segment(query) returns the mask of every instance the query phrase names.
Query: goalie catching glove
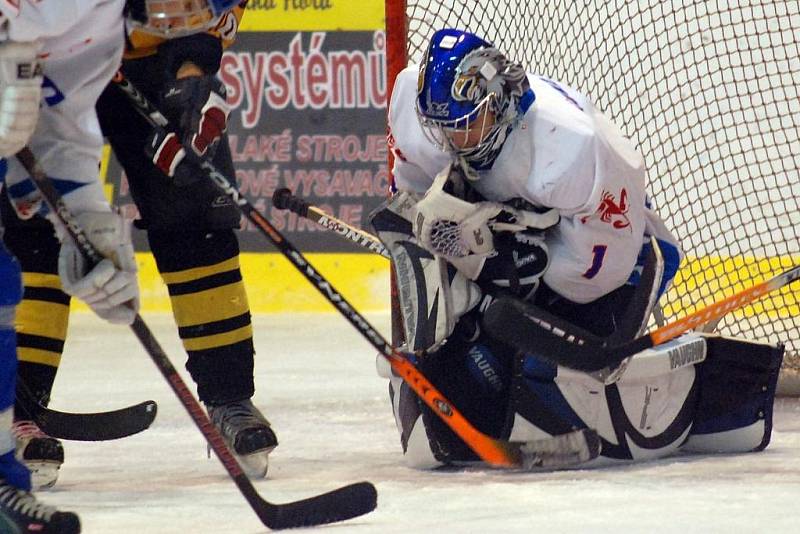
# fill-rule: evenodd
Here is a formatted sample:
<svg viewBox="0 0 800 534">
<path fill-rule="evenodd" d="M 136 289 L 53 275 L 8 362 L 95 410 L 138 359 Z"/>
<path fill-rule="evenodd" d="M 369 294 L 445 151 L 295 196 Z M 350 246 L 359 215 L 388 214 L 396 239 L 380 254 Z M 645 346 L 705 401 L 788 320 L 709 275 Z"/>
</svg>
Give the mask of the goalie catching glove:
<svg viewBox="0 0 800 534">
<path fill-rule="evenodd" d="M 519 209 L 509 204 L 483 201 L 471 202 L 462 199 L 468 196 L 466 189 L 470 187 L 458 167 L 450 165 L 437 175 L 432 185 L 416 206 L 416 215 L 414 219 L 414 232 L 420 244 L 433 254 L 444 258 L 470 279 L 475 281 L 489 294 L 505 293 L 525 300 L 532 296 L 549 264 L 548 250 L 544 238 L 544 231 L 558 223 L 560 218 L 557 210 L 549 209 L 539 212 L 532 209 Z M 534 208 L 528 204 L 525 208 Z"/>
<path fill-rule="evenodd" d="M 226 99 L 226 89 L 224 83 L 213 76 L 192 76 L 176 80 L 165 89 L 161 100 L 162 110 L 166 116 L 177 121 L 177 133 L 158 127 L 154 128 L 149 141 L 145 146 L 145 151 L 155 166 L 178 186 L 190 184 L 200 178 L 197 167 L 186 160 L 186 148 L 192 149 L 195 155 L 203 159 L 211 159 L 227 126 L 226 122 L 230 109 Z"/>
<path fill-rule="evenodd" d="M 137 270 L 133 247 L 131 242 L 130 223 L 118 214 L 111 212 L 85 212 L 75 216 L 78 224 L 84 231 L 89 240 L 105 259 L 94 265 L 86 258 L 71 237 L 67 235 L 65 229 L 57 224 L 57 232 L 62 243 L 58 263 L 58 270 L 64 292 L 83 300 L 100 317 L 114 324 L 132 324 L 139 307 L 139 291 L 136 274 Z"/>
</svg>

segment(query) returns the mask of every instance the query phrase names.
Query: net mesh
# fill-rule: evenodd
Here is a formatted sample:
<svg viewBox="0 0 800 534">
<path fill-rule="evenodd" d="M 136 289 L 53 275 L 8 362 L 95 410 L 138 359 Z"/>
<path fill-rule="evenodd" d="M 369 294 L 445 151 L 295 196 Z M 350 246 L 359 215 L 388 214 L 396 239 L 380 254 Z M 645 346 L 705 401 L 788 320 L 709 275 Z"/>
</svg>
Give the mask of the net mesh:
<svg viewBox="0 0 800 534">
<path fill-rule="evenodd" d="M 687 256 L 673 287 L 661 302 L 665 321 L 672 320 L 800 263 L 800 141 L 800 100 L 797 93 L 800 86 L 800 2 L 767 0 L 709 1 L 554 0 L 547 2 L 476 2 L 472 0 L 409 0 L 406 10 L 409 27 L 407 46 L 410 61 L 418 63 L 434 30 L 451 26 L 480 34 L 531 71 L 567 83 L 587 94 L 638 145 L 648 168 L 648 190 L 661 216 L 681 241 Z M 800 370 L 800 284 L 793 285 L 723 319 L 716 327 L 722 333 L 787 344 L 784 379 Z"/>
</svg>

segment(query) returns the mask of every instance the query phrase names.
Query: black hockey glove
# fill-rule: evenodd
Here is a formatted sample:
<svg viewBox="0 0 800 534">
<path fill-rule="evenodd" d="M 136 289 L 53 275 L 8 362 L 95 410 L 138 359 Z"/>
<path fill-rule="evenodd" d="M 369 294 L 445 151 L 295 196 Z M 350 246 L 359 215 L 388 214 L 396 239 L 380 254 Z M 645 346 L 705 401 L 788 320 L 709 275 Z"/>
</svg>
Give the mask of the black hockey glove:
<svg viewBox="0 0 800 534">
<path fill-rule="evenodd" d="M 493 296 L 504 295 L 510 295 L 523 300 L 532 298 L 549 263 L 548 249 L 544 239 L 544 233 L 539 231 L 526 230 L 514 232 L 501 232 L 494 235 L 495 252 L 487 257 L 479 275 L 477 281 L 482 290 Z"/>
<path fill-rule="evenodd" d="M 196 181 L 199 177 L 198 169 L 186 160 L 185 147 L 189 148 L 200 158 L 211 159 L 226 128 L 226 123 L 230 108 L 226 100 L 225 84 L 213 76 L 193 76 L 176 80 L 165 88 L 161 100 L 161 108 L 165 115 L 171 119 L 177 127 L 177 134 L 158 127 L 154 129 L 145 148 L 146 153 L 153 163 L 157 167 L 177 185 L 182 186 Z"/>
</svg>

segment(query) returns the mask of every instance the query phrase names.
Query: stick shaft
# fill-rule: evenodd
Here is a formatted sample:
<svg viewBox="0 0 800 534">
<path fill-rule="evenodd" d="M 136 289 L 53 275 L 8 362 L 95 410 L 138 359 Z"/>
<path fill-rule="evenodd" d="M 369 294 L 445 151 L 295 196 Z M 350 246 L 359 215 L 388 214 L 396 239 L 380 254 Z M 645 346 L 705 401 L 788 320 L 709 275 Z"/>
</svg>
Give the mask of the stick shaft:
<svg viewBox="0 0 800 534">
<path fill-rule="evenodd" d="M 655 330 L 648 335 L 654 346 L 674 338 L 683 333 L 716 319 L 720 318 L 733 311 L 751 303 L 768 293 L 792 283 L 800 277 L 800 266 L 796 266 L 774 277 L 744 290 Z"/>
<path fill-rule="evenodd" d="M 309 206 L 307 218 L 326 228 L 340 235 L 346 239 L 370 251 L 380 255 L 388 259 L 391 259 L 389 252 L 380 240 L 372 234 L 349 225 L 337 218 L 322 211 L 321 209 L 314 206 Z"/>
<path fill-rule="evenodd" d="M 392 259 L 389 253 L 378 237 L 364 230 L 356 228 L 302 199 L 293 194 L 288 188 L 280 188 L 275 191 L 272 198 L 274 208 L 287 210 L 313 222 L 374 253 L 379 254 L 388 259 Z"/>
</svg>

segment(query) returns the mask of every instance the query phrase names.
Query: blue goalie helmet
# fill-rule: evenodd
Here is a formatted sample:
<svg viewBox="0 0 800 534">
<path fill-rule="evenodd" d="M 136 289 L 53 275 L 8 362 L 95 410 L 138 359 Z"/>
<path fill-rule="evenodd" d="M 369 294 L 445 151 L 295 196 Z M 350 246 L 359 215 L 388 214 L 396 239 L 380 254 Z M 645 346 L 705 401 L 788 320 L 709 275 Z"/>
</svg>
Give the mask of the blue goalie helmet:
<svg viewBox="0 0 800 534">
<path fill-rule="evenodd" d="M 441 149 L 450 152 L 476 170 L 488 169 L 493 164 L 514 124 L 535 99 L 523 67 L 510 61 L 490 43 L 473 34 L 455 29 L 443 29 L 434 33 L 420 70 L 418 82 L 417 113 L 425 136 Z"/>
</svg>

